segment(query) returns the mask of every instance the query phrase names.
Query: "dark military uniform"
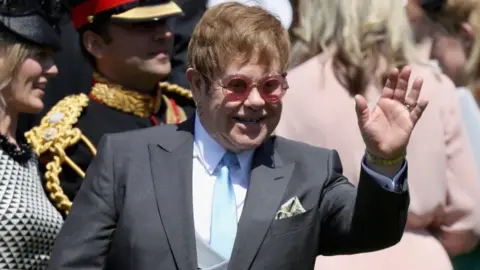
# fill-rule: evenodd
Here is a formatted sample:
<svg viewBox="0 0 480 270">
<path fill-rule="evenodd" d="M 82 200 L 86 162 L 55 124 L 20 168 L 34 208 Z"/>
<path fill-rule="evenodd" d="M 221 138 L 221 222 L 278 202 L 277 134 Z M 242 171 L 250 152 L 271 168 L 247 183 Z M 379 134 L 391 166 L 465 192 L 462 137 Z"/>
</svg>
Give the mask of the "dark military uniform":
<svg viewBox="0 0 480 270">
<path fill-rule="evenodd" d="M 124 89 L 117 85 L 97 80 L 89 95 L 81 94 L 68 96 L 56 104 L 45 116 L 39 125 L 27 132 L 25 136 L 28 142 L 39 156 L 45 178 L 45 187 L 50 198 L 58 209 L 64 214 L 68 214 L 72 202 L 82 183 L 86 171 L 96 152 L 95 148 L 104 134 L 122 132 L 166 123 L 175 124 L 183 121 L 194 112 L 194 104 L 191 96 L 191 92 L 176 85 L 161 82 L 159 87 L 162 94 L 155 97 Z"/>
<path fill-rule="evenodd" d="M 68 214 L 74 198 L 82 183 L 87 169 L 97 151 L 96 147 L 104 134 L 121 132 L 163 124 L 177 124 L 183 121 L 194 112 L 194 104 L 191 92 L 177 85 L 166 82 L 159 82 L 157 93 L 150 95 L 127 89 L 113 82 L 108 81 L 99 74 L 93 74 L 93 85 L 87 95 L 83 93 L 67 96 L 53 106 L 42 119 L 39 125 L 26 132 L 25 136 L 27 141 L 40 158 L 45 179 L 45 189 L 53 203 L 64 215 Z M 117 21 L 131 23 L 164 19 L 168 17 L 180 15 L 182 11 L 180 7 L 170 0 L 72 0 L 72 21 L 76 29 L 83 29 L 107 18 Z"/>
</svg>

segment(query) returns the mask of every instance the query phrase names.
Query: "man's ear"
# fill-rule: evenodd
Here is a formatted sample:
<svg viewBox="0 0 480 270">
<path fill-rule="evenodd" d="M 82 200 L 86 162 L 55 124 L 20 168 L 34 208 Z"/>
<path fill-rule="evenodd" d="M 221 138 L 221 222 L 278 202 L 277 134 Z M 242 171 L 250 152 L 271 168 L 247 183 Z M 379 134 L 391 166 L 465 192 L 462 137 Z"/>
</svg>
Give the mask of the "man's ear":
<svg viewBox="0 0 480 270">
<path fill-rule="evenodd" d="M 205 81 L 205 77 L 199 72 L 193 68 L 188 68 L 186 72 L 186 76 L 191 88 L 192 92 L 202 92 L 208 90 L 206 89 L 207 85 Z"/>
<path fill-rule="evenodd" d="M 187 69 L 186 74 L 187 80 L 189 81 L 190 87 L 193 89 L 191 90 L 197 89 L 200 87 L 199 77 L 200 73 L 191 67 Z"/>
<path fill-rule="evenodd" d="M 86 30 L 83 34 L 82 38 L 85 49 L 97 59 L 101 59 L 104 56 L 107 45 L 105 41 L 101 36 L 96 33 L 92 31 Z"/>
<path fill-rule="evenodd" d="M 204 82 L 203 77 L 198 71 L 190 67 L 190 68 L 187 69 L 186 73 L 187 81 L 188 79 L 190 85 L 190 89 L 192 93 L 194 102 L 197 105 L 202 93 L 204 90 L 205 86 Z"/>
</svg>

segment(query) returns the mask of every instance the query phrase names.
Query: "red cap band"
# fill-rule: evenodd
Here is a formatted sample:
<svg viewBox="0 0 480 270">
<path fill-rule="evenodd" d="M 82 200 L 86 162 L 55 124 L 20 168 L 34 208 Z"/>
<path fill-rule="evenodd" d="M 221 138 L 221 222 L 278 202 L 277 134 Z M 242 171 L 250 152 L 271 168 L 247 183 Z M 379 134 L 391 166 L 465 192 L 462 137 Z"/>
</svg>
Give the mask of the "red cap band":
<svg viewBox="0 0 480 270">
<path fill-rule="evenodd" d="M 114 8 L 127 4 L 136 2 L 138 0 L 88 0 L 73 8 L 71 14 L 72 20 L 74 25 L 77 29 L 83 26 L 89 22 L 88 18 L 104 11 L 107 11 Z"/>
</svg>

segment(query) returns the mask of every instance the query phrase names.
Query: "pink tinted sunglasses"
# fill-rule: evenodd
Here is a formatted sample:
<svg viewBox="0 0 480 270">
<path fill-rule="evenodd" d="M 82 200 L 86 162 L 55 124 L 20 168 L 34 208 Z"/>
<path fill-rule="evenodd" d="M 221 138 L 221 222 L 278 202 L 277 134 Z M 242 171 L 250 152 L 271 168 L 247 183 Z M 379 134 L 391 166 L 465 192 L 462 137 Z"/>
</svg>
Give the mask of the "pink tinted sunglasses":
<svg viewBox="0 0 480 270">
<path fill-rule="evenodd" d="M 286 73 L 282 74 L 283 75 L 273 74 L 267 75 L 256 81 L 245 75 L 241 74 L 236 74 L 228 75 L 221 79 L 219 85 L 223 90 L 224 96 L 228 102 L 244 101 L 249 95 L 253 88 L 257 88 L 261 97 L 266 102 L 271 103 L 275 103 L 279 102 L 289 87 L 286 78 Z"/>
</svg>

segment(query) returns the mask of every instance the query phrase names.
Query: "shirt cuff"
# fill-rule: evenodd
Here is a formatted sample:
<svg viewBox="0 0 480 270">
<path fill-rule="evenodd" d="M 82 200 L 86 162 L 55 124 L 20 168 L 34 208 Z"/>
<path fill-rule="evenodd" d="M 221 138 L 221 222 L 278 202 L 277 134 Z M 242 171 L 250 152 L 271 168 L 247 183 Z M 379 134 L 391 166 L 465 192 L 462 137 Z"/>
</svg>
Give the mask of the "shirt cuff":
<svg viewBox="0 0 480 270">
<path fill-rule="evenodd" d="M 398 191 L 403 185 L 406 177 L 402 177 L 403 175 L 406 171 L 407 166 L 407 162 L 403 160 L 403 164 L 401 168 L 397 174 L 392 179 L 388 177 L 378 173 L 374 171 L 367 166 L 365 162 L 365 156 L 362 160 L 362 161 L 361 165 L 364 171 L 368 174 L 380 185 L 393 192 Z"/>
</svg>

